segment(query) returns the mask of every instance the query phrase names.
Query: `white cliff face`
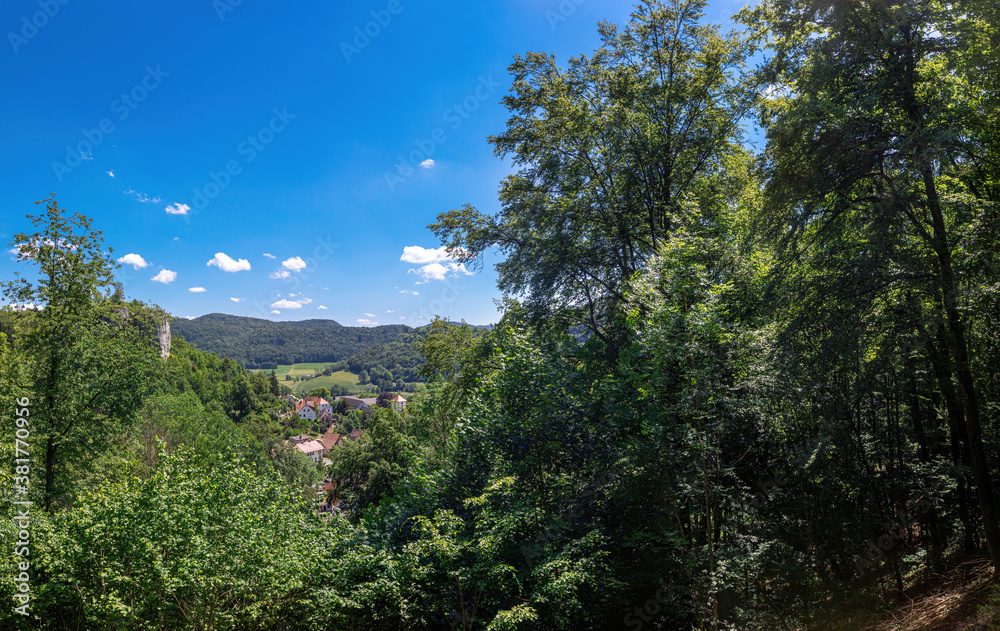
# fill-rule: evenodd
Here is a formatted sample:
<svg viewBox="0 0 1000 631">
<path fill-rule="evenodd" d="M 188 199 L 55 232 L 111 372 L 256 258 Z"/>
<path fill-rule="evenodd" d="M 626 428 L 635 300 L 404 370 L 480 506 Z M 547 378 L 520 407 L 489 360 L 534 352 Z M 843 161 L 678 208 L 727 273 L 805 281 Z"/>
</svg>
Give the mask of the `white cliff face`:
<svg viewBox="0 0 1000 631">
<path fill-rule="evenodd" d="M 157 335 L 161 350 L 161 354 L 164 359 L 169 358 L 171 343 L 171 332 L 169 319 L 165 319 L 162 324 L 158 325 L 156 328 Z"/>
</svg>

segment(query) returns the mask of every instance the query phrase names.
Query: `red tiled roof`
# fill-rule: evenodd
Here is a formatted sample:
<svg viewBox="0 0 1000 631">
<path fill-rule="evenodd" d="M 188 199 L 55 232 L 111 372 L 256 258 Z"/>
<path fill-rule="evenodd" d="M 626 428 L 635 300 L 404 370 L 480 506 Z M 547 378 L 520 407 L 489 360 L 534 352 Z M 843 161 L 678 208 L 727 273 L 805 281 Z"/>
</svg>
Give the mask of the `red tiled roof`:
<svg viewBox="0 0 1000 631">
<path fill-rule="evenodd" d="M 337 433 L 332 433 L 328 432 L 323 436 L 322 441 L 326 450 L 328 450 L 334 446 L 338 445 L 338 444 L 343 436 L 343 434 Z"/>
</svg>

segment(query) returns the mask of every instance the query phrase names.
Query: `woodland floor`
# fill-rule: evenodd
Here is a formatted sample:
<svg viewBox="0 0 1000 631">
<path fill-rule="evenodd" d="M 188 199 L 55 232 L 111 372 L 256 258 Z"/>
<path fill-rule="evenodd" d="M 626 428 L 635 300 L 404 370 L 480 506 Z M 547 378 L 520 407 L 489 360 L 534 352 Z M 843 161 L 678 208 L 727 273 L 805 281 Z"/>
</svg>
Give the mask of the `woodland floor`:
<svg viewBox="0 0 1000 631">
<path fill-rule="evenodd" d="M 898 595 L 890 611 L 876 616 L 861 617 L 861 621 L 839 628 L 878 631 L 961 631 L 1000 630 L 1000 599 L 996 590 L 997 584 L 991 581 L 992 574 L 987 557 L 957 557 L 952 559 L 946 572 L 915 583 Z"/>
</svg>

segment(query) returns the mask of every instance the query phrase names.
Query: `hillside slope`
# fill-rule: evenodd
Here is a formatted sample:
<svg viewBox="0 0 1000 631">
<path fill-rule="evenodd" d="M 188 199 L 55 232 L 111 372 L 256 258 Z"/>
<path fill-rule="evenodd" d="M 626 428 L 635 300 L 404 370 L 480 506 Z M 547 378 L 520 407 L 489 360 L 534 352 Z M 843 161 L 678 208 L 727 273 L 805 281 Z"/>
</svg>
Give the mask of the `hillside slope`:
<svg viewBox="0 0 1000 631">
<path fill-rule="evenodd" d="M 231 358 L 250 368 L 271 368 L 278 365 L 308 362 L 336 362 L 381 344 L 391 344 L 412 331 L 411 327 L 404 325 L 387 325 L 375 327 L 346 327 L 333 320 L 311 320 L 292 322 L 276 322 L 255 318 L 213 313 L 190 320 L 178 318 L 172 321 L 172 330 L 197 348 Z"/>
</svg>

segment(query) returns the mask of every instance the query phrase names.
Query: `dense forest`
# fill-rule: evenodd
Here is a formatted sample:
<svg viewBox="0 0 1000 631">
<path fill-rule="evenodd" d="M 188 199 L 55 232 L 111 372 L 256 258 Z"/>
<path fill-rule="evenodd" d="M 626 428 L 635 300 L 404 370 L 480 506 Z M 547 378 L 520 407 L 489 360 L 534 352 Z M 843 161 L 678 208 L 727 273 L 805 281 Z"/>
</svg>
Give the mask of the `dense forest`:
<svg viewBox="0 0 1000 631">
<path fill-rule="evenodd" d="M 213 313 L 190 320 L 179 318 L 172 319 L 172 329 L 197 348 L 236 360 L 248 368 L 271 369 L 283 364 L 337 362 L 377 345 L 394 343 L 414 329 L 405 325 L 385 325 L 374 327 L 345 327 L 332 320 L 313 320 L 277 322 L 262 319 Z"/>
<path fill-rule="evenodd" d="M 30 584 L 29 615 L 0 609 L 1 626 L 12 629 L 633 629 L 869 629 L 903 591 L 966 562 L 992 570 L 1000 565 L 997 487 L 1000 482 L 1000 91 L 1000 11 L 992 0 L 765 1 L 740 13 L 738 32 L 704 24 L 702 0 L 643 0 L 627 24 L 600 23 L 601 49 L 559 65 L 550 53 L 532 52 L 512 60 L 508 126 L 489 141 L 517 170 L 501 182 L 496 215 L 468 205 L 441 214 L 429 228 L 471 270 L 499 250 L 498 283 L 505 296 L 501 321 L 487 331 L 437 320 L 414 341 L 428 385 L 401 412 L 381 407 L 364 422 L 365 437 L 334 451 L 323 472 L 284 448 L 274 414 L 281 409 L 266 373 L 250 375 L 238 362 L 279 361 L 259 354 L 222 359 L 182 343 L 164 360 L 152 331 L 162 312 L 114 292 L 113 260 L 84 215 L 67 215 L 54 201 L 13 244 L 41 279 L 5 282 L 0 343 L 3 430 L 5 539 L 0 595 L 10 604 Z M 322 474 L 342 512 L 318 515 L 313 485 Z M 404 328 L 379 341 L 357 361 L 388 362 Z M 30 540 L 17 527 L 15 499 L 30 497 Z M 28 428 L 29 462 L 14 470 L 17 430 Z"/>
</svg>

